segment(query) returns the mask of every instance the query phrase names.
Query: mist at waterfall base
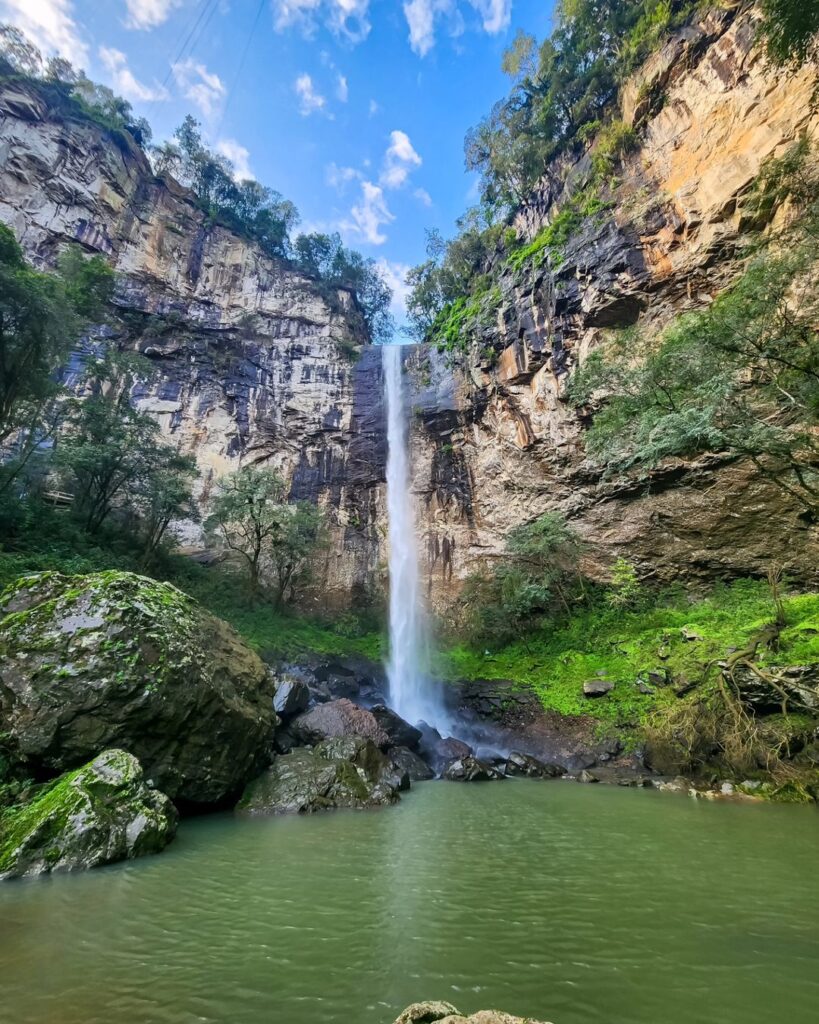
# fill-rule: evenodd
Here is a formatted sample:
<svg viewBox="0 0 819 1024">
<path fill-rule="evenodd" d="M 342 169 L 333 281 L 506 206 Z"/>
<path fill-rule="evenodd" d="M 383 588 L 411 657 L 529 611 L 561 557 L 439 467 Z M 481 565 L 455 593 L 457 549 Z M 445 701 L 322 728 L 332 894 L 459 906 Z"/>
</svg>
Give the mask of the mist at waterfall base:
<svg viewBox="0 0 819 1024">
<path fill-rule="evenodd" d="M 449 717 L 445 710 L 441 685 L 429 675 L 429 633 L 423 607 L 419 567 L 417 533 L 411 486 L 409 451 L 409 415 L 404 391 L 403 348 L 400 344 L 383 345 L 382 357 L 387 413 L 387 488 L 390 592 L 389 599 L 389 626 L 390 652 L 387 667 L 389 702 L 394 711 L 411 723 L 425 722 L 446 736 L 450 729 Z"/>
</svg>

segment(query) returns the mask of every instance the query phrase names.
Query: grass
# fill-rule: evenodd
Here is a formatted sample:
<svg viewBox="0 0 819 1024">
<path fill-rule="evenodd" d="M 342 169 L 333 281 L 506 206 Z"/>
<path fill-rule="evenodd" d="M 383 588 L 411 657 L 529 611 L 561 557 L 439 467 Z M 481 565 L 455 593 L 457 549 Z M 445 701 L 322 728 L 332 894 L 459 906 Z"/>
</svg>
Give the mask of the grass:
<svg viewBox="0 0 819 1024">
<path fill-rule="evenodd" d="M 774 616 L 768 586 L 757 581 L 745 580 L 715 589 L 707 598 L 691 599 L 684 594 L 671 594 L 640 609 L 624 612 L 602 605 L 579 612 L 554 628 L 543 628 L 527 637 L 526 643 L 517 642 L 495 652 L 484 652 L 458 643 L 439 653 L 437 668 L 445 678 L 505 678 L 533 687 L 545 707 L 566 715 L 587 715 L 620 726 L 644 724 L 652 712 L 679 700 L 671 687 L 655 687 L 654 694 L 642 694 L 635 685 L 641 677 L 647 681 L 649 672 L 667 672 L 675 679 L 703 683 L 708 675 L 707 665 L 726 656 L 732 648 L 739 648 Z M 784 603 L 789 626 L 782 632 L 780 650 L 767 653 L 768 664 L 802 664 L 819 662 L 819 593 L 787 596 Z M 608 695 L 591 700 L 583 696 L 583 683 L 602 673 L 616 684 Z M 696 635 L 701 639 L 684 639 L 683 630 Z"/>
</svg>

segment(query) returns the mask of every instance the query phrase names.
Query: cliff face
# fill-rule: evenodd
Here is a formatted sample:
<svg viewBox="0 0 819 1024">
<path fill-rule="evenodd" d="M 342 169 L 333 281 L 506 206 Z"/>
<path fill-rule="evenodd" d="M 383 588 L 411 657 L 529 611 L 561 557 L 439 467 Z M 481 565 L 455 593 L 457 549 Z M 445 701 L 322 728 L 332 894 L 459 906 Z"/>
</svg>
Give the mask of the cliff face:
<svg viewBox="0 0 819 1024">
<path fill-rule="evenodd" d="M 112 135 L 89 120 L 71 119 L 51 107 L 43 90 L 14 84 L 0 91 L 0 219 L 12 227 L 33 262 L 48 267 L 64 244 L 79 241 L 88 251 L 105 253 L 117 271 L 116 306 L 120 327 L 104 332 L 108 341 L 139 350 L 155 364 L 155 378 L 133 396 L 139 406 L 155 414 L 167 436 L 198 458 L 203 506 L 217 477 L 249 462 L 273 466 L 290 480 L 294 497 L 316 499 L 327 507 L 334 532 L 324 568 L 323 601 L 346 603 L 351 595 L 372 584 L 377 562 L 380 482 L 384 479 L 378 353 L 368 349 L 358 358 L 367 334 L 351 293 L 331 290 L 264 255 L 256 246 L 223 227 L 210 225 L 188 191 L 171 181 L 156 179 L 142 151 L 125 134 Z M 193 525 L 184 537 L 192 550 L 202 542 Z"/>
<path fill-rule="evenodd" d="M 789 76 L 769 71 L 755 47 L 752 15 L 721 12 L 679 31 L 622 92 L 622 118 L 639 127 L 640 144 L 620 171 L 609 214 L 589 222 L 568 242 L 560 268 L 504 269 L 500 276 L 501 303 L 495 321 L 486 325 L 465 368 L 453 370 L 439 354 L 421 347 L 406 352 L 412 383 L 414 480 L 430 595 L 439 608 L 450 603 L 476 559 L 499 555 L 509 529 L 555 508 L 589 541 L 587 569 L 602 579 L 620 554 L 658 581 L 701 580 L 764 572 L 772 558 L 788 563 L 795 575 L 807 576 L 819 562 L 817 530 L 786 495 L 758 476 L 747 463 L 714 457 L 670 461 L 641 481 L 605 481 L 583 460 L 582 423 L 565 400 L 567 378 L 608 329 L 640 322 L 661 326 L 681 312 L 707 304 L 740 270 L 739 247 L 747 227 L 746 197 L 766 157 L 782 154 L 801 132 L 819 129 L 809 101 L 816 69 Z M 293 497 L 316 499 L 328 509 L 333 538 L 318 580 L 322 606 L 347 604 L 382 589 L 386 522 L 384 491 L 385 444 L 380 351 L 364 345 L 364 327 L 350 293 L 328 292 L 223 227 L 209 225 L 186 189 L 155 178 L 139 148 L 85 120 L 65 120 L 36 89 L 8 85 L 0 94 L 0 218 L 12 226 L 32 259 L 47 266 L 67 240 L 108 255 L 118 271 L 117 305 L 123 327 L 110 340 L 137 348 L 153 361 L 157 377 L 134 398 L 157 417 L 166 433 L 199 460 L 203 505 L 220 475 L 248 462 L 275 466 L 290 480 Z M 589 168 L 586 157 L 543 183 L 516 221 L 522 236 L 532 239 Z M 184 539 L 192 550 L 201 542 L 193 527 Z"/>
<path fill-rule="evenodd" d="M 567 244 L 560 268 L 503 269 L 500 274 L 501 301 L 496 320 L 482 328 L 464 368 L 452 374 L 443 406 L 423 400 L 415 438 L 417 477 L 427 539 L 429 588 L 443 604 L 476 558 L 498 555 L 507 530 L 553 508 L 562 511 L 589 542 L 587 568 L 603 579 L 613 559 L 622 555 L 659 582 L 682 578 L 693 581 L 763 573 L 771 560 L 784 561 L 797 576 L 809 577 L 819 561 L 819 536 L 799 505 L 741 461 L 713 457 L 669 461 L 642 481 L 605 482 L 584 461 L 581 440 L 583 425 L 565 399 L 570 371 L 600 342 L 606 329 L 640 323 L 659 328 L 682 312 L 706 305 L 741 269 L 739 250 L 749 217 L 744 204 L 765 159 L 782 155 L 804 130 L 815 136 L 819 120 L 810 103 L 817 69 L 808 67 L 794 76 L 771 71 L 754 45 L 754 14 L 721 11 L 679 31 L 625 88 L 621 101 L 623 120 L 639 127 L 639 145 L 619 171 L 609 215 L 587 223 Z M 544 182 L 516 219 L 519 233 L 531 240 L 548 221 L 571 187 L 589 174 L 588 156 Z M 431 371 L 418 356 L 420 392 Z"/>
</svg>

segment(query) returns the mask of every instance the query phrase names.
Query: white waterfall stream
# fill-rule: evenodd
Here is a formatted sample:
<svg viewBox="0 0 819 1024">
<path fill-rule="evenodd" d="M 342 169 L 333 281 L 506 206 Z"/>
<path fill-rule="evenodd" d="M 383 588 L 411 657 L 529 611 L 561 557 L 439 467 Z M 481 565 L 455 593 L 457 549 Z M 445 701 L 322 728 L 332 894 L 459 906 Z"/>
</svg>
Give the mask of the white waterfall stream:
<svg viewBox="0 0 819 1024">
<path fill-rule="evenodd" d="M 409 453 L 409 418 L 404 393 L 402 345 L 384 345 L 382 357 L 387 408 L 387 498 L 389 525 L 389 567 L 390 589 L 389 614 L 390 650 L 388 673 L 390 704 L 397 713 L 413 724 L 423 720 L 446 734 L 447 721 L 439 686 L 430 677 L 428 670 L 429 643 L 420 583 L 417 532 L 412 495 Z"/>
</svg>

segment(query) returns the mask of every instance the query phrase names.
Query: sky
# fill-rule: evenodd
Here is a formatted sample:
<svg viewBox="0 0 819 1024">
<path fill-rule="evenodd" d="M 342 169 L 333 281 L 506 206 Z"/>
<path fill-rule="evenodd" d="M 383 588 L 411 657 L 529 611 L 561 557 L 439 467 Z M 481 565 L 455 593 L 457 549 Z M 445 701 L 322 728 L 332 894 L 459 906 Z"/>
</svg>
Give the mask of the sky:
<svg viewBox="0 0 819 1024">
<path fill-rule="evenodd" d="M 507 91 L 510 84 L 500 70 L 501 55 L 520 27 L 540 39 L 551 30 L 552 0 L 89 0 L 0 0 L 0 21 L 16 24 L 48 55 L 58 52 L 124 97 L 153 125 L 155 142 L 169 137 L 188 112 L 200 119 L 207 144 L 232 159 L 238 177 L 250 175 L 294 202 L 301 213 L 300 231 L 340 231 L 345 243 L 376 259 L 394 291 L 395 310 L 400 320 L 405 270 L 424 259 L 425 229 L 436 227 L 446 236 L 453 234 L 455 221 L 477 198 L 477 178 L 463 167 L 463 137 Z"/>
</svg>

